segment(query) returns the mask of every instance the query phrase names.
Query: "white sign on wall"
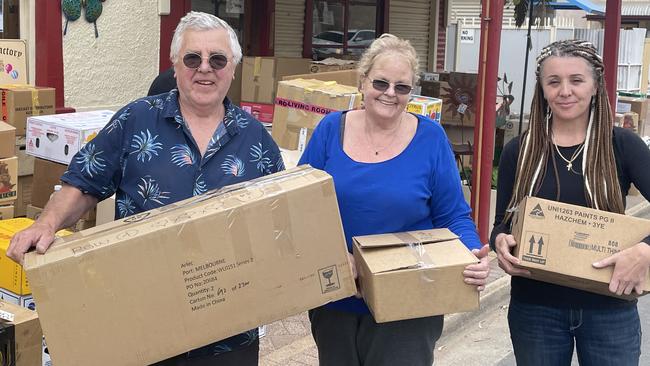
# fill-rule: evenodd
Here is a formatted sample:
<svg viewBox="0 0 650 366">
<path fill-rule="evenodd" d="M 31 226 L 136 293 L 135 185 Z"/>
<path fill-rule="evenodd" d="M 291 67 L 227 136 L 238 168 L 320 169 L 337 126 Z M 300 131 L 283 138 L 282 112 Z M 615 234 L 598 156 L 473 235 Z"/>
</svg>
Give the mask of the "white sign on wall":
<svg viewBox="0 0 650 366">
<path fill-rule="evenodd" d="M 463 43 L 473 44 L 475 41 L 475 30 L 473 29 L 461 29 L 460 38 L 460 42 Z"/>
</svg>

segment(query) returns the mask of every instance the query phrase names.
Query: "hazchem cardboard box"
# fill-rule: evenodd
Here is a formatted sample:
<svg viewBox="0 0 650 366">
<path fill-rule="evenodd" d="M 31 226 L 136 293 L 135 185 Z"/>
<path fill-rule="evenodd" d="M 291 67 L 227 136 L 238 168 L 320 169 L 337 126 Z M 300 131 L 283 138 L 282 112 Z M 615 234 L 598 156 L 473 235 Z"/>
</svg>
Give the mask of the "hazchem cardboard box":
<svg viewBox="0 0 650 366">
<path fill-rule="evenodd" d="M 513 222 L 512 232 L 518 244 L 513 254 L 520 259 L 520 266 L 531 271 L 532 278 L 543 281 L 615 297 L 608 289 L 613 270 L 612 266 L 602 269 L 592 268 L 593 263 L 635 245 L 650 234 L 650 221 L 638 218 L 527 196 L 518 206 Z M 650 291 L 650 285 L 646 278 L 645 291 Z"/>
<path fill-rule="evenodd" d="M 413 95 L 407 105 L 406 110 L 414 113 L 429 117 L 435 122 L 440 123 L 441 112 L 442 108 L 442 100 L 437 98 L 415 95 Z"/>
<path fill-rule="evenodd" d="M 276 94 L 278 81 L 282 80 L 283 76 L 295 74 L 302 74 L 309 73 L 311 60 L 302 58 L 274 57 L 244 57 L 242 69 L 241 102 L 252 102 L 269 104 L 273 104 Z"/>
<path fill-rule="evenodd" d="M 475 287 L 464 283 L 463 270 L 468 264 L 478 263 L 478 259 L 462 243 L 457 236 L 447 229 L 425 230 L 354 237 L 353 251 L 358 270 L 361 292 L 377 323 L 476 310 L 479 306 L 479 293 Z"/>
<path fill-rule="evenodd" d="M 14 206 L 12 205 L 7 205 L 3 206 L 0 206 L 0 220 L 4 220 L 13 218 L 14 216 Z"/>
<path fill-rule="evenodd" d="M 3 365 L 14 366 L 42 366 L 42 333 L 37 313 L 29 309 L 0 300 L 0 359 Z"/>
<path fill-rule="evenodd" d="M 30 287 L 23 270 L 20 264 L 15 262 L 6 256 L 6 252 L 9 246 L 11 239 L 16 233 L 29 227 L 35 221 L 27 218 L 14 218 L 0 221 L 0 289 L 9 291 L 9 295 L 20 296 L 27 295 L 31 293 Z M 56 235 L 63 236 L 71 234 L 71 232 L 66 230 L 60 230 Z"/>
<path fill-rule="evenodd" d="M 67 169 L 67 164 L 62 164 L 48 160 L 37 158 L 34 161 L 34 178 L 32 188 L 30 204 L 37 207 L 44 208 L 54 190 L 54 185 L 61 184 L 60 179 Z"/>
<path fill-rule="evenodd" d="M 27 53 L 27 43 L 25 40 L 11 39 L 0 39 L 0 47 L 3 51 L 0 55 L 0 85 L 13 84 L 26 84 L 28 80 L 28 71 L 27 62 L 28 58 Z"/>
<path fill-rule="evenodd" d="M 359 87 L 359 77 L 358 73 L 356 69 L 350 69 L 352 70 L 347 70 L 327 72 L 322 72 L 310 74 L 303 74 L 289 75 L 282 78 L 282 80 L 305 79 L 312 79 L 324 81 L 333 81 L 338 84 L 350 86 L 357 88 Z"/>
<path fill-rule="evenodd" d="M 273 138 L 279 146 L 286 149 L 303 151 L 314 129 L 324 115 L 333 111 L 355 109 L 359 107 L 361 102 L 361 96 L 357 88 L 344 85 L 340 85 L 335 82 L 325 82 L 313 79 L 296 79 L 279 82 L 275 105 L 272 133 Z"/>
<path fill-rule="evenodd" d="M 114 112 L 106 110 L 82 112 L 34 117 L 30 117 L 28 121 L 26 145 L 28 154 L 67 165 L 78 151 L 96 136 L 99 131 L 108 123 Z"/>
<path fill-rule="evenodd" d="M 139 214 L 59 239 L 45 255 L 27 253 L 25 264 L 52 360 L 54 365 L 146 365 L 332 301 L 351 296 L 355 290 L 332 179 L 324 172 L 304 166 L 241 184 L 217 190 L 155 210 Z"/>
<path fill-rule="evenodd" d="M 328 72 L 352 69 L 356 69 L 357 66 L 357 62 L 353 60 L 346 60 L 334 58 L 330 57 L 323 60 L 317 61 L 312 61 L 310 67 L 310 73 Z"/>
<path fill-rule="evenodd" d="M 2 121 L 14 126 L 16 129 L 16 135 L 25 135 L 26 131 L 26 121 L 28 117 L 33 116 L 46 115 L 55 113 L 55 88 L 35 87 L 28 85 L 0 85 L 0 89 L 2 108 Z"/>
<path fill-rule="evenodd" d="M 15 127 L 4 122 L 0 121 L 0 158 L 6 158 L 10 157 L 15 156 Z"/>
<path fill-rule="evenodd" d="M 11 204 L 17 198 L 18 192 L 17 157 L 9 157 L 11 158 L 0 159 L 0 204 Z"/>
</svg>

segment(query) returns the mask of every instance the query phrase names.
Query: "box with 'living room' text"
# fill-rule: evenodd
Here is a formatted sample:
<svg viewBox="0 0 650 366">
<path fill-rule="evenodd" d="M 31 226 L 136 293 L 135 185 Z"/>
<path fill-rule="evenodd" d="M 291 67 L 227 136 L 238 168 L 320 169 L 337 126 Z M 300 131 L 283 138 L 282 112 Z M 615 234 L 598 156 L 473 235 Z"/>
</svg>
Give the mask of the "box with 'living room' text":
<svg viewBox="0 0 650 366">
<path fill-rule="evenodd" d="M 54 365 L 146 365 L 353 294 L 356 290 L 350 267 L 332 179 L 326 172 L 304 166 L 215 191 L 83 231 L 57 240 L 46 254 L 27 253 L 25 266 L 51 356 Z"/>
<path fill-rule="evenodd" d="M 377 323 L 474 310 L 479 309 L 479 294 L 475 286 L 464 283 L 463 270 L 468 265 L 479 261 L 456 235 L 447 229 L 426 230 L 354 237 L 353 251 L 358 271 L 361 292 Z"/>
<path fill-rule="evenodd" d="M 526 197 L 519 205 L 513 218 L 512 233 L 518 243 L 513 253 L 520 261 L 520 266 L 530 271 L 533 279 L 552 283 L 605 295 L 617 297 L 615 293 L 611 293 L 608 288 L 613 272 L 612 266 L 601 269 L 594 268 L 591 264 L 637 244 L 650 234 L 650 221 L 639 218 L 533 197 Z M 644 292 L 650 291 L 650 281 L 646 278 Z M 622 297 L 633 298 L 634 294 Z"/>
<path fill-rule="evenodd" d="M 82 112 L 32 117 L 28 118 L 27 123 L 26 148 L 27 154 L 37 157 L 68 165 L 75 154 L 93 138 L 97 135 L 100 130 L 108 123 L 114 112 L 106 110 Z"/>
</svg>

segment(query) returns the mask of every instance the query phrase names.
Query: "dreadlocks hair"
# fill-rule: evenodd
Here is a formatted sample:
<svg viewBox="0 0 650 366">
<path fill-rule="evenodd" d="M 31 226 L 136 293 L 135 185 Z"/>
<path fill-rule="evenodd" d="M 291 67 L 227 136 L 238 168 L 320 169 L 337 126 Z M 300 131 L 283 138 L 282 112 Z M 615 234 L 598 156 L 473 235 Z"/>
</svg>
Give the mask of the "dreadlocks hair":
<svg viewBox="0 0 650 366">
<path fill-rule="evenodd" d="M 581 40 L 564 40 L 555 42 L 543 48 L 537 60 L 536 76 L 537 80 L 530 112 L 529 128 L 521 137 L 513 194 L 504 217 L 504 222 L 508 222 L 519 202 L 526 196 L 533 195 L 539 191 L 545 173 L 549 155 L 553 153 L 551 133 L 552 113 L 543 93 L 540 75 L 543 62 L 550 56 L 583 58 L 591 67 L 597 90 L 592 100 L 582 160 L 582 170 L 584 178 L 585 197 L 588 205 L 593 208 L 618 213 L 624 213 L 624 205 L 616 168 L 612 138 L 613 118 L 605 86 L 603 73 L 604 67 L 602 59 L 592 43 Z M 556 172 L 556 183 L 559 184 Z"/>
</svg>

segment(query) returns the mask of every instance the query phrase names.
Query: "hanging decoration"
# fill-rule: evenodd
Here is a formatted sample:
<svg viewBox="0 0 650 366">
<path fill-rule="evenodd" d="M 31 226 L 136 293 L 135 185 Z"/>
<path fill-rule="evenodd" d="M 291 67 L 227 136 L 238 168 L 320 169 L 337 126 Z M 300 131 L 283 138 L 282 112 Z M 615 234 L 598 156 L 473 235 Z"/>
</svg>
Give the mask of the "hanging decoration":
<svg viewBox="0 0 650 366">
<path fill-rule="evenodd" d="M 95 37 L 98 38 L 98 33 L 96 21 L 101 16 L 103 8 L 102 3 L 106 0 L 62 0 L 61 7 L 66 20 L 63 34 L 66 35 L 69 21 L 75 21 L 80 18 L 82 7 L 85 11 L 85 20 L 94 25 Z"/>
</svg>

